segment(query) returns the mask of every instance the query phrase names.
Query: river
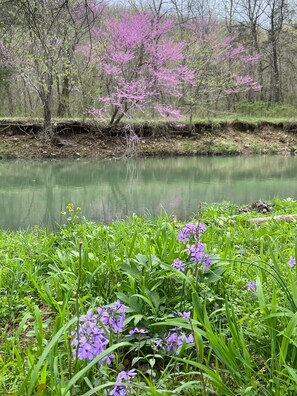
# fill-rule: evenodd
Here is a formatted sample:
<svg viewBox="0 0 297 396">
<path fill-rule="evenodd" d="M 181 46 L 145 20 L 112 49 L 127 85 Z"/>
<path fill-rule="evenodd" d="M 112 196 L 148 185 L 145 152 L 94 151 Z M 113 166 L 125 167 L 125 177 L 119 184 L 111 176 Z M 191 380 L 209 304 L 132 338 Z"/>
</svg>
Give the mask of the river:
<svg viewBox="0 0 297 396">
<path fill-rule="evenodd" d="M 46 161 L 0 161 L 0 229 L 18 229 L 38 225 L 52 228 L 65 220 L 61 213 L 69 202 L 81 207 L 86 218 L 93 221 L 109 222 L 116 218 L 122 218 L 132 213 L 143 214 L 148 213 L 156 215 L 163 209 L 170 214 L 174 213 L 178 218 L 184 219 L 198 211 L 202 203 L 229 201 L 239 204 L 247 204 L 260 200 L 270 200 L 274 198 L 297 198 L 297 156 L 250 156 L 246 157 L 189 157 L 135 159 L 116 161 L 111 160 L 99 161 L 82 160 Z"/>
</svg>

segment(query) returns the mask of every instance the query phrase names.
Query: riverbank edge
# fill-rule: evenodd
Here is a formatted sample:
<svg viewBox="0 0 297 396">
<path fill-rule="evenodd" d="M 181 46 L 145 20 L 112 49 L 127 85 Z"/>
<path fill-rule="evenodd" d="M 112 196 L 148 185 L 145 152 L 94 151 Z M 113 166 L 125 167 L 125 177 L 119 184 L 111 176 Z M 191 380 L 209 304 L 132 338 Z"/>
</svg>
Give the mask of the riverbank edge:
<svg viewBox="0 0 297 396">
<path fill-rule="evenodd" d="M 284 155 L 297 154 L 297 122 L 282 122 L 260 121 L 254 122 L 236 121 L 205 121 L 192 124 L 154 123 L 148 123 L 122 124 L 115 127 L 106 127 L 91 121 L 57 121 L 53 123 L 56 138 L 53 143 L 47 142 L 42 135 L 42 123 L 38 121 L 8 120 L 0 120 L 0 159 L 81 158 L 99 159 L 128 157 L 175 156 L 228 155 L 279 154 Z"/>
</svg>

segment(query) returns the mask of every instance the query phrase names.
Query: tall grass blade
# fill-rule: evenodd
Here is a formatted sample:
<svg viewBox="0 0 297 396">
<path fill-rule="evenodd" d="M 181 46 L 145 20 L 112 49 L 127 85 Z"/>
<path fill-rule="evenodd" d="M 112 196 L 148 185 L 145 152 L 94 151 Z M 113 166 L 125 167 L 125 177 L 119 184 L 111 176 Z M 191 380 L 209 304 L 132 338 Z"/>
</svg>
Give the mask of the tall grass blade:
<svg viewBox="0 0 297 396">
<path fill-rule="evenodd" d="M 66 330 L 76 322 L 77 318 L 73 318 L 60 329 L 54 336 L 45 348 L 42 354 L 34 367 L 30 370 L 22 384 L 16 396 L 22 396 L 26 394 L 25 390 L 28 385 L 28 390 L 27 395 L 30 396 L 32 393 L 32 391 L 36 385 L 40 375 L 41 369 L 52 349 Z"/>
<path fill-rule="evenodd" d="M 294 333 L 295 329 L 297 325 L 297 311 L 292 317 L 289 322 L 284 332 L 280 349 L 279 364 L 281 367 L 284 363 L 285 364 L 287 356 L 289 344 L 290 344 L 291 338 Z"/>
</svg>

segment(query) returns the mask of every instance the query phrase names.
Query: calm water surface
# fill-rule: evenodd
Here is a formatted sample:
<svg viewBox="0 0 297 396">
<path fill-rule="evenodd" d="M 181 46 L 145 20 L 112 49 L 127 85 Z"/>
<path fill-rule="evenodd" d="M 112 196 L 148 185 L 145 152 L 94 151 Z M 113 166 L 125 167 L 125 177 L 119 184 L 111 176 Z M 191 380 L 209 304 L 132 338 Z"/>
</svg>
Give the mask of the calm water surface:
<svg viewBox="0 0 297 396">
<path fill-rule="evenodd" d="M 259 199 L 268 200 L 275 198 L 297 198 L 297 157 L 267 156 L 256 157 L 215 157 L 191 158 L 139 159 L 124 161 L 91 161 L 81 160 L 36 162 L 30 161 L 8 162 L 0 161 L 0 229 L 16 229 L 36 225 L 51 227 L 64 220 L 60 213 L 70 201 L 81 207 L 85 216 L 90 220 L 109 222 L 118 217 L 123 217 L 134 212 L 139 214 L 146 213 L 158 214 L 163 207 L 168 213 L 174 213 L 180 218 L 186 218 L 197 211 L 201 202 L 211 202 L 230 201 L 240 204 L 252 203 Z"/>
</svg>

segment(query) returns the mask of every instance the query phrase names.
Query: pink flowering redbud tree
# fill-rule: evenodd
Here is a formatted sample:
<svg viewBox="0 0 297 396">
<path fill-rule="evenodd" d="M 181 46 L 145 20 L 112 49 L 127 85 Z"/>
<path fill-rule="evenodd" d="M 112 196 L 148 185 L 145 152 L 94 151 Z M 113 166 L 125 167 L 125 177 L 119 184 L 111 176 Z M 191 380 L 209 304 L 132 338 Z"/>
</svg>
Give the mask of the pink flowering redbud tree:
<svg viewBox="0 0 297 396">
<path fill-rule="evenodd" d="M 160 116 L 169 120 L 181 119 L 182 115 L 178 107 L 174 105 L 182 95 L 183 83 L 191 84 L 195 74 L 184 64 L 185 58 L 185 44 L 181 42 L 174 42 L 173 21 L 168 19 L 161 19 L 146 13 L 123 13 L 117 18 L 107 19 L 103 27 L 95 33 L 97 40 L 97 54 L 95 58 L 98 64 L 99 72 L 103 80 L 102 95 L 98 98 L 99 104 L 98 108 L 92 109 L 90 113 L 104 121 L 108 121 L 110 125 L 116 125 L 125 117 L 132 117 L 137 112 L 143 112 L 149 107 L 154 109 Z"/>
<path fill-rule="evenodd" d="M 248 91 L 259 91 L 262 87 L 245 71 L 252 69 L 259 59 L 259 55 L 255 54 L 251 55 L 247 49 L 241 44 L 237 42 L 236 36 L 226 35 L 225 31 L 221 25 L 215 20 L 206 20 L 199 17 L 184 25 L 184 29 L 187 33 L 187 53 L 185 65 L 195 73 L 194 79 L 196 84 L 190 84 L 185 90 L 185 95 L 183 96 L 184 104 L 190 108 L 190 114 L 196 106 L 203 106 L 204 101 L 218 100 L 219 97 L 236 94 Z"/>
</svg>

